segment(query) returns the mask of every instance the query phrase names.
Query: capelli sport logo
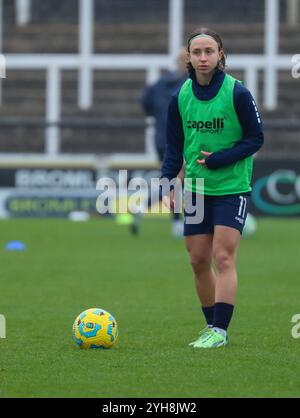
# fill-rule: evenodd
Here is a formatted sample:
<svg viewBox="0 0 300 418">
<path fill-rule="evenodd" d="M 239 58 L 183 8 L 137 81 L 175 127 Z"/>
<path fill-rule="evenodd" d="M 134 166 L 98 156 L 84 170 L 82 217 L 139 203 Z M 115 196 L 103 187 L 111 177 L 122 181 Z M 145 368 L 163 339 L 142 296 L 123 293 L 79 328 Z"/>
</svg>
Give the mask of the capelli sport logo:
<svg viewBox="0 0 300 418">
<path fill-rule="evenodd" d="M 213 120 L 205 121 L 199 120 L 201 121 L 190 121 L 192 120 L 187 121 L 187 128 L 190 129 L 194 129 L 198 132 L 202 133 L 208 133 L 213 134 L 222 133 L 224 128 L 224 118 L 213 118 Z"/>
</svg>

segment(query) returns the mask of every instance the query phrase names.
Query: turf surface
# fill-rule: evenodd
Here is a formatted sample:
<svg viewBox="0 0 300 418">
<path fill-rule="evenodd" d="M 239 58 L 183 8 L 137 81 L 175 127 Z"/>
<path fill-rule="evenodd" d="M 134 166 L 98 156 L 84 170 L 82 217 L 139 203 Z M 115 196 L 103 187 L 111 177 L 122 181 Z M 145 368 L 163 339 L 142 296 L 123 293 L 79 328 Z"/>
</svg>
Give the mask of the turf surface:
<svg viewBox="0 0 300 418">
<path fill-rule="evenodd" d="M 6 339 L 0 339 L 0 397 L 287 397 L 300 397 L 300 368 L 299 363 L 300 339 L 291 338 L 292 316 L 300 312 L 300 274 L 299 251 L 300 220 L 285 220 L 263 219 L 259 221 L 257 234 L 253 237 L 242 241 L 238 258 L 239 287 L 236 310 L 230 329 L 230 343 L 229 347 L 213 350 L 197 350 L 187 345 L 204 325 L 183 240 L 173 240 L 170 235 L 169 219 L 148 219 L 143 222 L 141 236 L 135 237 L 130 235 L 126 226 L 118 226 L 113 220 L 103 219 L 80 224 L 61 220 L 10 220 L 1 222 L 1 264 L 0 313 L 5 315 L 7 323 Z M 112 350 L 80 350 L 71 339 L 72 320 L 82 311 L 91 307 L 100 307 L 112 313 L 119 323 L 119 341 Z M 27 246 L 25 252 L 7 252 L 4 245 L 10 240 L 22 240 Z"/>
</svg>

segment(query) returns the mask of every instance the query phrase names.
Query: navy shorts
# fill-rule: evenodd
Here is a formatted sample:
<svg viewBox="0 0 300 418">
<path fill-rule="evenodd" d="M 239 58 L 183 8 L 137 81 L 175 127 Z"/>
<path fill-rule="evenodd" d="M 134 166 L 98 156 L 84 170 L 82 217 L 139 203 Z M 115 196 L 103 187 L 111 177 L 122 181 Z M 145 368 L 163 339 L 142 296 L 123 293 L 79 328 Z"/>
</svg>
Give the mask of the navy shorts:
<svg viewBox="0 0 300 418">
<path fill-rule="evenodd" d="M 242 233 L 247 215 L 250 193 L 246 193 L 218 196 L 204 196 L 186 191 L 184 199 L 185 200 L 184 221 L 184 235 L 187 236 L 201 234 L 213 234 L 215 225 L 224 225 L 239 230 L 242 235 Z"/>
</svg>

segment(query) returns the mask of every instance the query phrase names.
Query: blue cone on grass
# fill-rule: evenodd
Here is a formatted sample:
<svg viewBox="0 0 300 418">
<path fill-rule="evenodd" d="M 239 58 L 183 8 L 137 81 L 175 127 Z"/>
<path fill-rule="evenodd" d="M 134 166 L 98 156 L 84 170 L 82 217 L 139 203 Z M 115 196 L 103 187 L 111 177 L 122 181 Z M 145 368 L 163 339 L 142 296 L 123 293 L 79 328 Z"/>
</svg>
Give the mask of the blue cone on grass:
<svg viewBox="0 0 300 418">
<path fill-rule="evenodd" d="M 25 250 L 26 247 L 24 243 L 20 241 L 11 241 L 6 244 L 5 249 L 9 251 L 21 251 Z"/>
</svg>

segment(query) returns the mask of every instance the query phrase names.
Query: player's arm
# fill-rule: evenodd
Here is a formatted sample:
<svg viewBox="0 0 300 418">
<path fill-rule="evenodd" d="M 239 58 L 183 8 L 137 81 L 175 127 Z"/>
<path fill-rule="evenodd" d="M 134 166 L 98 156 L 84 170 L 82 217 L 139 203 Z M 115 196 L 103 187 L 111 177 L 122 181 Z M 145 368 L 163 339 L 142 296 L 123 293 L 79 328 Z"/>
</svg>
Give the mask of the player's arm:
<svg viewBox="0 0 300 418">
<path fill-rule="evenodd" d="M 170 180 L 177 177 L 182 168 L 183 164 L 183 157 L 184 135 L 182 122 L 178 107 L 178 96 L 173 96 L 169 105 L 168 111 L 167 126 L 167 138 L 166 149 L 164 159 L 162 166 L 162 178 L 166 178 Z"/>
<path fill-rule="evenodd" d="M 243 86 L 236 82 L 234 98 L 234 104 L 237 115 L 243 131 L 243 136 L 232 148 L 215 152 L 210 154 L 206 153 L 200 153 L 203 158 L 198 160 L 198 163 L 205 165 L 210 169 L 215 169 L 227 166 L 233 164 L 254 154 L 260 149 L 264 141 L 263 129 L 260 115 L 259 115 L 256 104 L 250 92 Z"/>
<path fill-rule="evenodd" d="M 182 185 L 183 184 L 185 176 L 185 162 L 184 162 L 180 171 L 177 176 L 177 179 L 181 181 Z"/>
<path fill-rule="evenodd" d="M 162 174 L 161 179 L 167 178 L 170 181 L 176 178 L 183 183 L 185 171 L 183 160 L 184 132 L 181 118 L 178 107 L 178 96 L 173 96 L 169 105 L 167 123 L 167 141 L 165 155 L 162 167 Z M 165 191 L 163 187 L 161 190 L 164 204 L 168 207 L 174 207 L 174 193 L 173 189 Z"/>
</svg>

